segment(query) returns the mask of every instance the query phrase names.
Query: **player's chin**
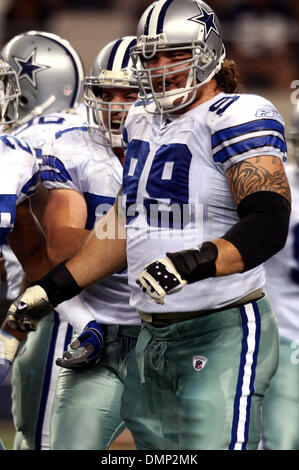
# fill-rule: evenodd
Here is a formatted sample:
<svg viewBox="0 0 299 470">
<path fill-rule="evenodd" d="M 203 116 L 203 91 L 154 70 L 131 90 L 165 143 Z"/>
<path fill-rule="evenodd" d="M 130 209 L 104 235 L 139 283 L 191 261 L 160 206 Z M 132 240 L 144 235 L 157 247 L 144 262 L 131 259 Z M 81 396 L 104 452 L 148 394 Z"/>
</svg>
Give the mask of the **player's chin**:
<svg viewBox="0 0 299 470">
<path fill-rule="evenodd" d="M 192 105 L 194 101 L 197 101 L 197 97 L 198 96 L 194 95 L 194 92 L 190 92 L 187 96 L 182 96 L 175 99 L 173 103 L 173 107 L 177 107 L 181 105 L 183 105 L 184 110 L 186 111 L 190 105 Z"/>
<path fill-rule="evenodd" d="M 180 106 L 183 102 L 183 97 L 180 97 L 176 99 L 173 101 L 173 107 L 175 107 Z"/>
</svg>

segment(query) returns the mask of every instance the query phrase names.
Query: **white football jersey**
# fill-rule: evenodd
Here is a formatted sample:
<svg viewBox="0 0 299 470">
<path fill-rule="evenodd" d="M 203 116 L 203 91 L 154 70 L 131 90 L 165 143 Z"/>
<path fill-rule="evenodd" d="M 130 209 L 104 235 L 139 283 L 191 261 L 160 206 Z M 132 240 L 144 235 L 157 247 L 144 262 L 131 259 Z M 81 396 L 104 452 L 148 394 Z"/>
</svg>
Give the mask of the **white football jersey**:
<svg viewBox="0 0 299 470">
<path fill-rule="evenodd" d="M 42 158 L 42 148 L 48 140 L 52 138 L 57 131 L 65 127 L 69 127 L 78 125 L 79 126 L 86 122 L 86 108 L 84 104 L 80 104 L 76 109 L 73 109 L 36 117 L 30 120 L 13 131 L 12 134 L 20 137 L 24 140 L 29 143 L 32 148 L 34 148 L 39 165 L 41 164 Z"/>
<path fill-rule="evenodd" d="M 91 139 L 87 126 L 79 128 L 65 129 L 57 133 L 52 143 L 47 144 L 43 150 L 43 163 L 41 169 L 41 175 L 44 185 L 49 189 L 69 189 L 79 192 L 85 199 L 88 212 L 87 222 L 85 228 L 91 230 L 96 222 L 111 208 L 118 193 L 121 185 L 123 168 L 110 147 L 99 145 Z M 97 321 L 106 324 L 140 324 L 140 318 L 133 307 L 129 305 L 130 295 L 126 270 L 109 277 L 98 283 L 92 285 L 80 294 Z"/>
<path fill-rule="evenodd" d="M 299 238 L 299 171 L 295 164 L 291 164 L 286 166 L 286 170 L 292 193 L 292 208 L 288 238 L 284 248 L 264 264 L 266 273 L 266 281 L 265 290 L 269 295 L 278 323 L 280 335 L 292 340 L 299 340 Z"/>
<path fill-rule="evenodd" d="M 37 189 L 39 178 L 39 174 L 34 152 L 27 143 L 13 136 L 6 134 L 0 135 L 0 246 L 5 240 L 7 235 L 12 229 L 14 225 L 16 216 L 16 206 L 35 193 Z"/>
<path fill-rule="evenodd" d="M 283 120 L 273 105 L 268 101 L 256 95 L 229 95 L 222 93 L 203 103 L 186 113 L 170 120 L 166 117 L 146 112 L 139 101 L 129 112 L 123 135 L 127 149 L 123 180 L 123 203 L 127 212 L 127 248 L 129 283 L 132 290 L 132 305 L 142 312 L 168 312 L 191 311 L 221 308 L 264 286 L 264 270 L 262 265 L 245 273 L 207 279 L 188 285 L 175 294 L 166 296 L 164 305 L 157 304 L 136 285 L 136 280 L 146 264 L 158 258 L 165 257 L 167 252 L 173 252 L 196 246 L 203 242 L 219 238 L 227 232 L 239 219 L 226 178 L 226 172 L 231 165 L 253 157 L 265 155 L 275 156 L 285 162 L 286 150 Z"/>
<path fill-rule="evenodd" d="M 86 106 L 82 104 L 75 109 L 68 111 L 59 112 L 47 115 L 35 117 L 12 131 L 11 134 L 27 142 L 34 151 L 38 166 L 40 166 L 42 159 L 42 148 L 45 143 L 54 136 L 55 132 L 64 127 L 68 127 L 74 125 L 82 125 L 86 120 Z M 8 300 L 12 300 L 16 298 L 19 293 L 20 286 L 23 276 L 23 271 L 21 265 L 10 248 L 7 244 L 3 246 L 3 253 L 5 260 L 5 267 L 7 275 L 7 291 L 6 296 Z"/>
</svg>

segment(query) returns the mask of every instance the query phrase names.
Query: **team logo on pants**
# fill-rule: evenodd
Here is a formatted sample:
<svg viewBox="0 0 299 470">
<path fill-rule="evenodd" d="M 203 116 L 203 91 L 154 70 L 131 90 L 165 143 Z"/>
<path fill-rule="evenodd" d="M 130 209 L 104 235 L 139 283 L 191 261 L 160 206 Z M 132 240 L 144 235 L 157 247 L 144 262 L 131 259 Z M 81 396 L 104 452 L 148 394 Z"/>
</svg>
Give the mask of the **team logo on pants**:
<svg viewBox="0 0 299 470">
<path fill-rule="evenodd" d="M 193 367 L 195 371 L 200 371 L 205 367 L 207 362 L 207 358 L 202 356 L 193 356 Z"/>
</svg>

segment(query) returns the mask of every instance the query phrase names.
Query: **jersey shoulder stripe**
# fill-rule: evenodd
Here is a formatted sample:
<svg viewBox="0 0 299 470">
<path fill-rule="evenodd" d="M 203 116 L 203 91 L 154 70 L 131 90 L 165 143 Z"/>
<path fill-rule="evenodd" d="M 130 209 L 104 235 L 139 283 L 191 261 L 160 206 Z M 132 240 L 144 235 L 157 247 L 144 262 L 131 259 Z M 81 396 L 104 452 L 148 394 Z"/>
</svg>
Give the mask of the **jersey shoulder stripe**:
<svg viewBox="0 0 299 470">
<path fill-rule="evenodd" d="M 54 156 L 48 155 L 44 155 L 43 160 L 42 167 L 40 171 L 42 181 L 50 181 L 63 182 L 72 181 L 71 175 L 67 170 L 64 164 L 61 160 Z"/>
<path fill-rule="evenodd" d="M 219 163 L 223 163 L 232 157 L 237 155 L 241 155 L 245 153 L 253 150 L 265 148 L 266 153 L 269 154 L 269 147 L 272 147 L 273 149 L 277 149 L 284 154 L 286 151 L 286 145 L 285 141 L 274 135 L 264 135 L 266 136 L 255 137 L 251 137 L 230 145 L 225 146 L 223 149 L 217 152 L 213 151 L 213 158 L 215 162 Z"/>
<path fill-rule="evenodd" d="M 214 148 L 221 144 L 222 142 L 226 142 L 236 137 L 249 133 L 263 131 L 275 131 L 280 133 L 283 139 L 284 137 L 284 127 L 279 121 L 271 119 L 258 119 L 260 120 L 255 120 L 223 129 L 220 130 L 212 134 L 212 148 Z"/>
<path fill-rule="evenodd" d="M 22 194 L 28 197 L 36 193 L 38 187 L 39 179 L 39 171 L 37 171 L 26 183 L 23 187 L 21 191 Z"/>
</svg>

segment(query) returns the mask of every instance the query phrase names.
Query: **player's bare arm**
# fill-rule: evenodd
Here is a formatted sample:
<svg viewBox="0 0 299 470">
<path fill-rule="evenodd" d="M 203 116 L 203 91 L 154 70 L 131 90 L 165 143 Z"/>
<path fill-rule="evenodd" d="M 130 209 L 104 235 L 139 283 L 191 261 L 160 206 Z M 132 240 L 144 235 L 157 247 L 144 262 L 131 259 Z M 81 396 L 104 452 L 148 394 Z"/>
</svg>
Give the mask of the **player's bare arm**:
<svg viewBox="0 0 299 470">
<path fill-rule="evenodd" d="M 271 191 L 276 192 L 282 195 L 291 203 L 291 195 L 288 180 L 283 165 L 280 159 L 276 157 L 261 156 L 259 157 L 251 158 L 240 163 L 234 165 L 228 170 L 226 174 L 229 186 L 235 202 L 237 206 L 243 198 L 254 192 L 261 191 Z"/>
<path fill-rule="evenodd" d="M 32 195 L 30 201 L 32 210 L 35 215 L 40 223 L 42 224 L 43 216 L 46 206 L 48 198 L 48 191 L 40 181 L 36 194 Z"/>
<path fill-rule="evenodd" d="M 83 248 L 71 259 L 66 264 L 66 266 L 80 287 L 84 288 L 99 280 L 103 279 L 120 270 L 126 265 L 126 236 L 124 224 L 124 219 L 118 207 L 118 197 L 115 203 L 111 209 L 104 217 L 100 219 L 91 232 Z"/>
<path fill-rule="evenodd" d="M 251 194 L 260 191 L 271 191 L 280 194 L 291 204 L 291 193 L 287 177 L 282 163 L 279 158 L 266 156 L 259 156 L 244 161 L 234 165 L 228 170 L 226 175 L 231 193 L 237 207 L 242 200 Z M 227 240 L 221 239 L 213 241 L 218 249 L 218 256 L 216 262 L 217 275 L 220 276 L 244 271 L 244 263 L 240 253 L 236 247 Z"/>
<path fill-rule="evenodd" d="M 89 236 L 90 231 L 85 228 L 87 217 L 87 209 L 84 197 L 77 191 L 66 189 L 53 189 L 49 191 L 48 202 L 44 213 L 43 224 L 45 229 L 47 241 L 47 248 L 49 257 L 53 265 L 55 265 L 75 255 L 81 248 Z"/>
<path fill-rule="evenodd" d="M 126 249 L 125 228 L 119 221 L 114 205 L 106 215 L 102 217 L 90 234 L 85 244 L 79 252 L 66 263 L 61 263 L 55 267 L 42 278 L 38 280 L 34 286 L 26 290 L 24 294 L 11 305 L 8 314 L 8 324 L 14 329 L 23 331 L 36 329 L 38 321 L 46 315 L 50 307 L 56 306 L 62 302 L 71 298 L 80 293 L 82 289 L 99 280 L 103 279 L 125 267 L 126 263 Z M 113 236 L 109 236 L 111 228 Z"/>
<path fill-rule="evenodd" d="M 9 234 L 7 238 L 9 244 L 22 266 L 27 278 L 30 283 L 34 281 L 46 273 L 51 266 L 51 264 L 47 255 L 45 237 L 42 228 L 31 210 L 29 200 L 26 200 L 17 206 L 16 211 L 16 219 L 13 230 Z"/>
<path fill-rule="evenodd" d="M 16 207 L 16 219 L 14 227 L 7 238 L 9 244 L 22 266 L 26 276 L 26 281 L 29 283 L 33 282 L 49 271 L 51 264 L 47 255 L 45 237 L 41 227 L 31 210 L 29 200 L 27 199 Z M 17 331 L 13 331 L 8 324 L 6 319 L 0 329 L 11 334 L 20 341 L 25 336 L 23 332 Z"/>
</svg>

